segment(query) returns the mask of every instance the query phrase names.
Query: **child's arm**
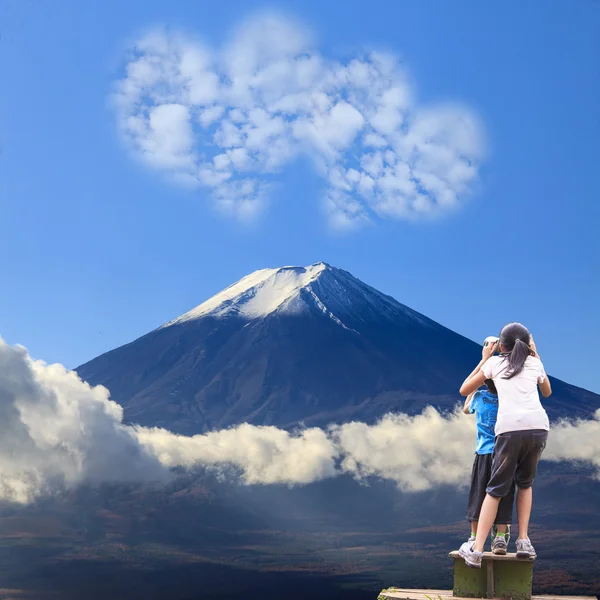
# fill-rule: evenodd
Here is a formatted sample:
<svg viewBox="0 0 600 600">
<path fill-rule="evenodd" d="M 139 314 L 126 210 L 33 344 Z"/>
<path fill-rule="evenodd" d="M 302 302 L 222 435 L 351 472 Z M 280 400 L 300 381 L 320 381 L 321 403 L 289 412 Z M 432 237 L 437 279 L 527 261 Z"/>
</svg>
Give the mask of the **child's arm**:
<svg viewBox="0 0 600 600">
<path fill-rule="evenodd" d="M 464 414 L 469 414 L 471 413 L 470 408 L 471 402 L 475 392 L 471 392 L 467 397 L 464 403 L 463 410 Z"/>
<path fill-rule="evenodd" d="M 482 367 L 493 354 L 496 351 L 497 343 L 496 344 L 485 346 L 482 351 L 482 359 L 468 377 L 464 381 L 459 391 L 461 395 L 466 396 L 475 391 L 482 386 L 486 378 L 481 369 Z"/>
<path fill-rule="evenodd" d="M 540 391 L 544 398 L 548 398 L 552 393 L 551 385 L 548 376 L 546 375 L 542 382 L 538 382 L 539 387 Z"/>
<path fill-rule="evenodd" d="M 551 385 L 548 377 L 545 373 L 541 382 L 538 379 L 538 384 L 540 391 L 544 398 L 548 398 L 552 393 Z M 537 358 L 541 361 L 539 354 L 538 354 L 535 342 L 531 335 L 530 346 L 533 356 Z"/>
<path fill-rule="evenodd" d="M 467 396 L 475 391 L 484 384 L 485 376 L 481 370 L 481 368 L 485 363 L 487 361 L 482 359 L 473 372 L 465 380 L 460 388 L 459 393 L 464 396 Z"/>
</svg>

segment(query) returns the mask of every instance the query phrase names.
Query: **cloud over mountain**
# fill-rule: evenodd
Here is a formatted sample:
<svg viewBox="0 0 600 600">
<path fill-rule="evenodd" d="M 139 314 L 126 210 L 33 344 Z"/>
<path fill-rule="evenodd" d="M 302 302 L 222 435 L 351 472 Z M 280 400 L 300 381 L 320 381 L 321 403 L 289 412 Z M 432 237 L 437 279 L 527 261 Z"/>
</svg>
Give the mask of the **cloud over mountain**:
<svg viewBox="0 0 600 600">
<path fill-rule="evenodd" d="M 458 412 L 444 416 L 430 406 L 417 416 L 387 415 L 374 425 L 352 422 L 326 429 L 312 428 L 291 432 L 276 428 L 243 424 L 233 428 L 189 437 L 174 434 L 163 429 L 123 425 L 121 406 L 110 400 L 108 390 L 101 386 L 91 387 L 60 365 L 50 365 L 31 359 L 23 347 L 9 347 L 0 337 L 0 501 L 27 503 L 39 496 L 86 482 L 158 482 L 166 480 L 173 466 L 192 467 L 196 465 L 234 473 L 246 484 L 303 484 L 347 473 L 359 479 L 372 476 L 393 480 L 404 491 L 426 490 L 439 485 L 463 486 L 468 480 L 474 441 L 474 421 Z M 544 459 L 577 461 L 594 464 L 600 472 L 600 414 L 599 410 L 592 419 L 558 423 L 553 429 Z"/>
<path fill-rule="evenodd" d="M 473 456 L 473 446 L 475 434 L 474 420 L 468 418 L 458 409 L 450 415 L 442 415 L 432 407 L 427 407 L 421 415 L 387 414 L 375 426 L 359 422 L 352 422 L 332 428 L 333 437 L 342 457 L 341 470 L 361 479 L 371 476 L 394 480 L 403 491 L 420 491 L 444 484 L 460 486 L 468 485 Z"/>
<path fill-rule="evenodd" d="M 160 481 L 168 474 L 155 456 L 146 452 L 139 442 L 133 429 L 122 425 L 122 408 L 110 400 L 108 390 L 99 386 L 92 388 L 80 380 L 76 373 L 67 371 L 61 364 L 50 365 L 31 359 L 23 347 L 9 347 L 0 337 L 0 499 L 18 502 L 28 502 L 36 496 L 64 486 L 72 486 L 84 481 Z"/>
<path fill-rule="evenodd" d="M 218 209 L 241 219 L 251 218 L 264 208 L 277 174 L 301 153 L 310 157 L 325 183 L 324 208 L 332 227 L 347 228 L 374 219 L 411 219 L 444 214 L 459 207 L 476 180 L 484 152 L 483 131 L 475 112 L 457 103 L 419 106 L 407 72 L 394 55 L 373 51 L 345 61 L 329 59 L 317 49 L 305 28 L 292 20 L 274 15 L 261 15 L 240 26 L 225 47 L 216 50 L 186 35 L 157 29 L 138 39 L 129 50 L 123 78 L 116 82 L 113 98 L 118 127 L 131 150 L 146 164 L 184 185 L 208 187 Z"/>
<path fill-rule="evenodd" d="M 306 429 L 294 434 L 272 426 L 256 426 L 248 424 L 242 424 L 236 427 L 194 436 L 176 435 L 162 428 L 135 428 L 138 438 L 143 447 L 156 456 L 166 466 L 172 467 L 177 466 L 192 467 L 199 464 L 214 468 L 233 467 L 246 484 L 306 484 L 337 475 L 336 464 L 337 450 L 325 431 L 318 428 Z"/>
</svg>

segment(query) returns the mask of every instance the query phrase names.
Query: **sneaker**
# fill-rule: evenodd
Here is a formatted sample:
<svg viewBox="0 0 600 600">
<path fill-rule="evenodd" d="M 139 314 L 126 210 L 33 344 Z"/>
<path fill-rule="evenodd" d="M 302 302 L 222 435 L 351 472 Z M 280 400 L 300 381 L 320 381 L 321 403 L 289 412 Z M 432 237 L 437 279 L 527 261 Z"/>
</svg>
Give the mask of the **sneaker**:
<svg viewBox="0 0 600 600">
<path fill-rule="evenodd" d="M 535 550 L 529 539 L 516 539 L 516 546 L 517 550 L 516 554 L 517 558 L 524 559 L 529 559 L 536 558 L 537 555 Z"/>
<path fill-rule="evenodd" d="M 479 552 L 473 550 L 473 544 L 469 542 L 464 542 L 461 546 L 459 550 L 459 555 L 464 559 L 467 566 L 475 568 L 481 568 L 482 563 L 483 553 Z"/>
<path fill-rule="evenodd" d="M 505 534 L 504 535 L 506 542 L 507 546 L 509 544 L 511 537 L 511 525 L 506 525 L 507 529 Z M 493 544 L 494 539 L 499 535 L 498 531 L 498 527 L 495 523 L 492 527 L 491 534 L 491 538 Z"/>
<path fill-rule="evenodd" d="M 475 536 L 470 536 L 468 539 L 468 543 L 473 544 L 475 542 L 476 538 Z"/>
<path fill-rule="evenodd" d="M 507 555 L 507 543 L 505 534 L 498 534 L 493 540 L 491 549 L 493 554 L 498 555 Z"/>
</svg>

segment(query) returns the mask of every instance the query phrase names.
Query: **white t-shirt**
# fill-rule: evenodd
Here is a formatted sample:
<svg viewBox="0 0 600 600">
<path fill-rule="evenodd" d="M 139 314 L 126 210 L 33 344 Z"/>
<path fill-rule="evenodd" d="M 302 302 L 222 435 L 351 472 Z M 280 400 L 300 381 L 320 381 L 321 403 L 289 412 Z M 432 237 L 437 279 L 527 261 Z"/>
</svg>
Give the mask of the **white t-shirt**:
<svg viewBox="0 0 600 600">
<path fill-rule="evenodd" d="M 481 367 L 486 379 L 492 379 L 498 392 L 499 406 L 495 432 L 496 436 L 505 432 L 538 429 L 549 431 L 549 420 L 546 412 L 541 404 L 537 385 L 545 380 L 546 376 L 543 364 L 539 359 L 532 356 L 527 357 L 523 370 L 517 375 L 509 379 L 503 379 L 509 362 L 502 356 L 493 356 Z"/>
</svg>

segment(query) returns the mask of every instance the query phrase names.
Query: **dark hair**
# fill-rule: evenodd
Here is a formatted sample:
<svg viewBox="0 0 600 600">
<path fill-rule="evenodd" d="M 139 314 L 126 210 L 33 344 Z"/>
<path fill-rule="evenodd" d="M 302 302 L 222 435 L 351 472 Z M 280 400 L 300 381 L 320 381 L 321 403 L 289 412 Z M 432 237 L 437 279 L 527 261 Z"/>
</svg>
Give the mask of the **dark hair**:
<svg viewBox="0 0 600 600">
<path fill-rule="evenodd" d="M 491 379 L 486 379 L 484 382 L 487 389 L 490 393 L 494 395 L 498 395 L 498 393 L 495 385 L 493 380 Z"/>
<path fill-rule="evenodd" d="M 502 330 L 500 334 L 500 342 L 503 348 L 503 356 L 507 365 L 506 372 L 502 378 L 509 379 L 516 376 L 523 370 L 527 357 L 531 355 L 530 343 L 531 337 L 527 328 L 520 323 L 514 322 L 506 325 Z"/>
</svg>

